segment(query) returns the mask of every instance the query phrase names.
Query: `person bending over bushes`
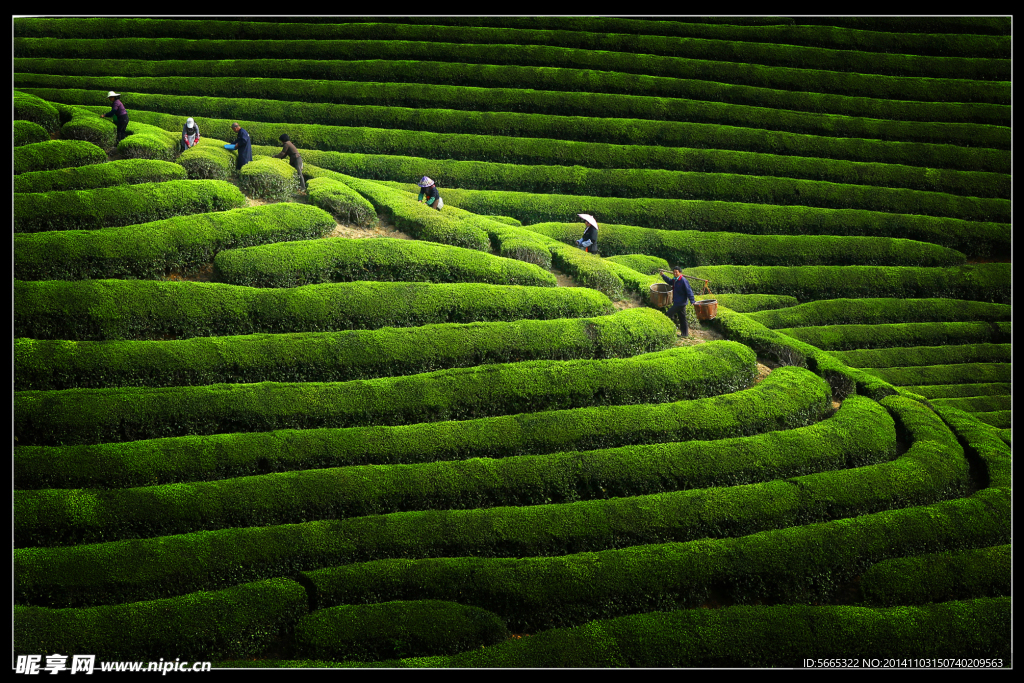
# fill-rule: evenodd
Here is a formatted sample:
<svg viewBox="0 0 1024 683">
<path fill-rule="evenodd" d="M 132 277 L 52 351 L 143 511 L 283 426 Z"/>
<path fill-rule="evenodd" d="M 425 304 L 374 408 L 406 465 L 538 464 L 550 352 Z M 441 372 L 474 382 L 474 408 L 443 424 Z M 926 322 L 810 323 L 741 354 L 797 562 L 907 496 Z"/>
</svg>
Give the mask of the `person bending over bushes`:
<svg viewBox="0 0 1024 683">
<path fill-rule="evenodd" d="M 283 149 L 281 153 L 277 154 L 274 158 L 283 159 L 287 154 L 291 166 L 296 169 L 302 191 L 306 192 L 307 189 L 303 174 L 303 163 L 302 158 L 295 145 L 291 142 L 289 134 L 283 134 L 278 138 L 283 144 Z"/>
<path fill-rule="evenodd" d="M 127 126 L 129 122 L 129 117 L 123 104 L 120 100 L 121 95 L 109 90 L 108 95 L 108 99 L 111 103 L 112 107 L 111 111 L 105 114 L 99 116 L 104 118 L 108 116 L 116 117 L 116 124 L 117 128 L 116 139 L 116 144 L 119 144 L 127 135 Z"/>
<path fill-rule="evenodd" d="M 198 128 L 195 124 L 193 118 L 189 117 L 183 127 L 182 135 L 179 146 L 179 151 L 183 152 L 199 143 L 200 135 Z"/>
<path fill-rule="evenodd" d="M 439 210 L 443 207 L 443 202 L 439 196 L 438 190 L 434 181 L 424 175 L 418 183 L 421 188 L 418 198 L 418 202 L 424 202 L 425 196 L 427 205 Z"/>
</svg>

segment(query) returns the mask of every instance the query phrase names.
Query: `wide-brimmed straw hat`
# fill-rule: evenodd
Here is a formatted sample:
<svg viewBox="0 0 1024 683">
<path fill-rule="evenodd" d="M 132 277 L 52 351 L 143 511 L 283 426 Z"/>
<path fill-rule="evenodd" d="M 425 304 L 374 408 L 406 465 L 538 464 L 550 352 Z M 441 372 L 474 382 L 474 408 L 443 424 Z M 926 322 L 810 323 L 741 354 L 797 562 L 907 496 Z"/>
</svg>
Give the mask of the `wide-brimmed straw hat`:
<svg viewBox="0 0 1024 683">
<path fill-rule="evenodd" d="M 595 218 L 588 214 L 576 214 L 586 222 L 593 226 L 593 227 L 597 228 L 599 227 Z"/>
<path fill-rule="evenodd" d="M 418 183 L 419 186 L 424 188 L 433 185 L 435 181 L 424 175 Z"/>
<path fill-rule="evenodd" d="M 116 93 L 113 91 L 109 91 L 107 97 L 120 97 L 120 94 Z"/>
</svg>

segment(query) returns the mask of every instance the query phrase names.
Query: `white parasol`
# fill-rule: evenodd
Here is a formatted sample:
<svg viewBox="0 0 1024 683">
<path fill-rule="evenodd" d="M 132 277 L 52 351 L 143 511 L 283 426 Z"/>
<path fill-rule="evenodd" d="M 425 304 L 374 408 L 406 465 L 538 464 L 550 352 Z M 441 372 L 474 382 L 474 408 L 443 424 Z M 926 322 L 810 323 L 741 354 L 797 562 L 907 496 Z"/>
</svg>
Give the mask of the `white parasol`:
<svg viewBox="0 0 1024 683">
<path fill-rule="evenodd" d="M 592 216 L 588 214 L 576 214 L 586 222 L 598 229 L 598 225 L 596 219 Z"/>
</svg>

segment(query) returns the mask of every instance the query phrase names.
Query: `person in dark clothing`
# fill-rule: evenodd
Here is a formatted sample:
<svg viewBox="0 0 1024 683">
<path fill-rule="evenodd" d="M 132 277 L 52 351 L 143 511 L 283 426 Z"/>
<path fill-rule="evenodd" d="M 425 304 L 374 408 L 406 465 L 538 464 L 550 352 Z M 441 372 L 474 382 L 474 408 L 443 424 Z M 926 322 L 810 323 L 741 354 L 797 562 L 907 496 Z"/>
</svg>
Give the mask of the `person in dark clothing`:
<svg viewBox="0 0 1024 683">
<path fill-rule="evenodd" d="M 236 170 L 240 170 L 245 164 L 252 161 L 251 141 L 248 132 L 236 123 L 232 123 L 231 127 L 237 136 L 234 144 L 225 144 L 224 149 L 237 149 Z"/>
<path fill-rule="evenodd" d="M 417 184 L 421 187 L 417 202 L 423 202 L 426 197 L 426 204 L 440 211 L 443 204 L 438 192 L 435 182 L 426 176 L 423 176 Z"/>
<path fill-rule="evenodd" d="M 681 273 L 679 266 L 673 268 L 673 278 L 666 277 L 664 269 L 659 271 L 664 281 L 673 286 L 673 304 L 667 313 L 668 317 L 674 320 L 678 317 L 678 323 L 683 337 L 689 337 L 688 323 L 686 317 L 686 304 L 688 299 L 691 305 L 695 305 L 695 299 L 689 283 Z"/>
<path fill-rule="evenodd" d="M 593 216 L 586 214 L 578 214 L 578 216 L 584 220 L 586 227 L 583 236 L 575 242 L 578 246 L 588 253 L 597 254 L 597 244 L 598 226 L 596 220 Z"/>
<path fill-rule="evenodd" d="M 278 138 L 283 144 L 283 151 L 274 157 L 283 159 L 287 154 L 291 166 L 297 170 L 299 181 L 303 192 L 307 191 L 303 173 L 303 163 L 302 158 L 295 145 L 291 142 L 289 134 L 283 134 Z"/>
<path fill-rule="evenodd" d="M 116 120 L 117 131 L 116 136 L 116 144 L 119 144 L 127 135 L 127 126 L 129 122 L 129 117 L 123 104 L 120 100 L 120 95 L 112 91 L 108 91 L 108 100 L 112 105 L 111 111 L 105 114 L 100 114 L 100 117 L 114 117 Z"/>
<path fill-rule="evenodd" d="M 198 128 L 195 124 L 194 119 L 190 117 L 187 119 L 183 128 L 181 140 L 179 142 L 179 150 L 183 152 L 198 144 L 200 138 L 200 134 Z"/>
</svg>

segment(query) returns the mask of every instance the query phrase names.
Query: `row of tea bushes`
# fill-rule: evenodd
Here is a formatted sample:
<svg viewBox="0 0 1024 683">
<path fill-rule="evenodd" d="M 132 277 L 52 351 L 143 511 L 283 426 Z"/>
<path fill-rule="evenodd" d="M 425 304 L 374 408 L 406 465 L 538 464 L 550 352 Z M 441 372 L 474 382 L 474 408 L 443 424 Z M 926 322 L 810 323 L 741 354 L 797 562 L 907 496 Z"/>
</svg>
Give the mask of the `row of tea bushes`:
<svg viewBox="0 0 1024 683">
<path fill-rule="evenodd" d="M 231 587 L 220 591 L 195 593 L 154 601 L 102 606 L 86 609 L 50 609 L 15 605 L 13 620 L 15 625 L 14 650 L 18 655 L 45 652 L 94 653 L 99 660 L 113 661 L 166 659 L 169 664 L 181 659 L 190 664 L 219 656 L 257 654 L 276 638 L 281 628 L 288 628 L 310 611 L 307 592 L 297 580 L 281 577 Z"/>
<path fill-rule="evenodd" d="M 370 464 L 418 463 L 486 457 L 492 458 L 676 441 L 725 439 L 805 426 L 826 418 L 832 411 L 828 384 L 812 373 L 799 368 L 779 368 L 753 388 L 732 395 L 672 403 L 637 406 L 604 406 L 436 423 L 341 429 L 287 430 L 62 447 L 17 446 L 13 456 L 18 487 L 124 487 L 236 477 L 278 471 Z"/>
<path fill-rule="evenodd" d="M 831 354 L 848 365 L 858 368 L 882 368 L 912 366 L 946 365 L 958 363 L 1011 363 L 1011 344 L 972 344 L 970 345 L 955 345 L 866 349 L 847 351 L 832 351 Z"/>
<path fill-rule="evenodd" d="M 1011 596 L 1011 553 L 1009 544 L 993 547 L 965 550 L 954 553 L 935 553 L 883 561 L 871 567 L 862 577 L 861 586 L 867 604 L 875 606 L 919 605 L 950 600 L 963 600 L 980 597 Z"/>
<path fill-rule="evenodd" d="M 455 323 L 587 317 L 613 313 L 612 303 L 605 295 L 591 289 L 507 286 L 466 283 L 336 283 L 285 289 L 248 288 L 217 283 L 97 280 L 72 282 L 58 281 L 15 282 L 14 337 L 85 341 L 96 340 L 210 336 L 257 333 L 306 332 L 412 326 L 449 322 Z"/>
<path fill-rule="evenodd" d="M 123 157 L 128 158 L 157 159 L 169 161 L 174 160 L 177 155 L 180 133 L 167 131 L 159 127 L 136 121 L 130 121 L 127 126 L 128 135 L 116 147 Z"/>
<path fill-rule="evenodd" d="M 1012 455 L 1008 438 L 1003 438 L 1002 430 L 994 429 L 988 424 L 978 419 L 977 415 L 973 415 L 956 408 L 944 406 L 936 406 L 936 411 L 964 445 L 968 457 L 977 458 L 982 465 L 979 485 L 996 487 L 1009 486 L 1011 482 L 1011 473 Z"/>
<path fill-rule="evenodd" d="M 23 145 L 44 142 L 50 140 L 50 135 L 43 127 L 30 121 L 18 120 L 14 120 L 12 124 L 13 128 L 13 147 L 19 147 Z"/>
<path fill-rule="evenodd" d="M 706 266 L 689 269 L 687 274 L 710 280 L 719 292 L 782 294 L 794 296 L 802 302 L 826 299 L 853 298 L 893 298 L 906 299 L 939 298 L 1009 304 L 1011 299 L 1011 263 L 985 263 L 944 268 L 861 266 Z"/>
<path fill-rule="evenodd" d="M 834 209 L 725 202 L 708 202 L 672 199 L 638 199 L 479 190 L 443 189 L 446 204 L 482 215 L 494 214 L 512 216 L 527 225 L 546 222 L 563 222 L 584 210 L 597 218 L 600 223 L 620 224 L 663 230 L 696 230 L 768 235 L 820 235 L 889 237 L 933 243 L 974 256 L 1010 253 L 1010 228 L 1008 224 L 970 222 L 956 219 L 845 209 Z M 381 185 L 410 189 L 410 184 L 379 181 Z"/>
<path fill-rule="evenodd" d="M 854 45 L 835 46 L 826 31 L 816 30 L 816 45 L 787 44 L 774 28 L 746 27 L 726 38 L 720 28 L 709 35 L 691 35 L 686 38 L 610 32 L 606 27 L 593 31 L 434 25 L 365 21 L 334 24 L 220 22 L 199 26 L 194 22 L 152 19 L 33 19 L 15 23 L 17 37 L 60 37 L 64 39 L 116 38 L 143 40 L 161 38 L 232 40 L 274 40 L 286 31 L 292 40 L 401 40 L 445 43 L 517 45 L 592 49 L 597 39 L 604 51 L 669 56 L 705 60 L 734 61 L 739 53 L 746 62 L 777 66 L 841 71 L 984 80 L 1007 80 L 1010 45 L 1006 37 L 966 36 L 956 42 L 957 55 L 919 53 L 921 47 L 934 49 L 949 37 L 859 34 Z"/>
<path fill-rule="evenodd" d="M 864 370 L 897 386 L 922 385 L 958 385 L 980 383 L 1002 383 L 1011 381 L 1011 363 L 972 363 L 963 361 L 956 364 L 877 368 L 868 368 Z"/>
<path fill-rule="evenodd" d="M 821 235 L 756 235 L 728 232 L 709 232 L 693 230 L 660 230 L 622 225 L 600 224 L 599 246 L 603 256 L 642 254 L 662 258 L 671 264 L 686 267 L 710 265 L 757 265 L 761 266 L 850 265 L 940 267 L 964 264 L 966 258 L 959 252 L 934 244 L 887 237 L 848 237 Z M 549 236 L 571 245 L 581 234 L 580 223 L 535 223 L 527 226 L 528 230 Z"/>
<path fill-rule="evenodd" d="M 896 446 L 894 424 L 886 411 L 867 399 L 854 396 L 833 418 L 799 429 L 710 442 L 695 441 L 567 453 L 420 464 L 308 470 L 216 481 L 98 491 L 63 489 L 15 492 L 15 545 L 64 545 L 71 539 L 84 542 L 188 532 L 209 529 L 303 522 L 312 519 L 338 519 L 413 510 L 462 509 L 515 505 L 538 505 L 663 493 L 720 484 L 763 483 L 784 476 L 857 465 L 866 468 L 892 459 Z M 722 507 L 737 492 L 701 490 L 698 496 L 715 498 Z M 714 451 L 724 454 L 709 471 L 695 460 Z M 90 500 L 88 513 L 68 513 L 86 498 Z M 750 488 L 745 499 L 749 505 L 755 501 Z"/>
<path fill-rule="evenodd" d="M 987 395 L 998 395 L 1010 397 L 1011 393 L 1011 382 L 980 382 L 979 383 L 951 384 L 907 385 L 903 387 L 906 391 L 922 396 L 927 399 L 936 398 L 952 398 L 973 397 Z M 967 382 L 977 382 L 973 377 Z"/>
<path fill-rule="evenodd" d="M 300 186 L 296 171 L 287 161 L 257 154 L 250 163 L 246 163 L 238 172 L 239 186 L 249 197 L 270 201 L 284 201 L 298 192 Z"/>
<path fill-rule="evenodd" d="M 30 172 L 44 171 L 104 163 L 108 160 L 106 154 L 101 148 L 90 142 L 77 140 L 49 140 L 20 146 L 13 148 L 13 173 L 17 175 Z"/>
<path fill-rule="evenodd" d="M 904 76 L 791 67 L 751 63 L 731 53 L 726 61 L 611 52 L 593 49 L 592 45 L 580 49 L 525 45 L 502 45 L 500 50 L 491 45 L 399 40 L 288 40 L 286 46 L 279 41 L 156 39 L 114 38 L 106 40 L 29 38 L 14 37 L 13 53 L 18 58 L 107 59 L 132 60 L 144 53 L 149 60 L 191 60 L 200 59 L 231 60 L 407 60 L 599 70 L 651 76 L 703 80 L 751 86 L 909 100 L 1010 103 L 1010 59 L 955 60 L 951 63 L 976 65 L 980 69 L 963 77 L 949 78 L 950 58 L 918 57 L 913 63 L 933 65 L 929 74 Z M 908 60 L 902 54 L 898 60 L 900 73 L 906 73 Z M 847 51 L 834 52 L 849 60 Z M 743 47 L 751 47 L 751 43 L 739 43 Z M 794 51 L 802 48 L 783 46 Z"/>
<path fill-rule="evenodd" d="M 450 101 L 420 101 L 407 108 L 358 104 L 312 104 L 293 101 L 299 94 L 287 94 L 287 101 L 134 94 L 149 110 L 132 108 L 135 119 L 177 133 L 185 117 L 173 114 L 186 105 L 203 129 L 232 140 L 229 123 L 241 118 L 256 141 L 276 145 L 281 131 L 293 133 L 300 148 L 428 156 L 441 143 L 453 158 L 570 165 L 585 157 L 589 166 L 601 168 L 633 167 L 776 176 L 859 185 L 876 185 L 981 197 L 1009 197 L 1009 159 L 1006 152 L 984 148 L 811 135 L 701 123 L 523 113 L 463 111 L 472 96 L 493 106 L 493 90 L 461 87 Z M 108 110 L 87 104 L 96 100 L 94 90 L 30 88 L 34 92 L 56 101 L 70 101 L 98 114 Z M 345 84 L 366 93 L 361 99 L 375 102 L 381 88 L 397 88 L 395 84 L 353 84 Z M 303 95 L 322 84 L 315 81 L 292 81 Z M 510 101 L 522 103 L 525 91 L 510 91 Z"/>
<path fill-rule="evenodd" d="M 825 351 L 897 347 L 932 346 L 946 344 L 962 345 L 991 343 L 1000 344 L 1010 342 L 1010 323 L 971 323 L 950 322 L 946 323 L 918 323 L 863 325 L 835 325 L 816 327 L 782 328 L 777 331 L 805 342 Z"/>
<path fill-rule="evenodd" d="M 73 389 L 53 391 L 23 391 L 15 393 L 15 437 L 22 445 L 64 445 L 129 441 L 196 434 L 386 425 L 470 419 L 538 410 L 559 410 L 595 405 L 651 403 L 703 398 L 748 388 L 756 376 L 755 353 L 739 343 L 722 341 L 693 348 L 670 349 L 627 359 L 533 361 L 441 370 L 430 373 L 336 383 L 270 383 L 150 388 Z"/>
<path fill-rule="evenodd" d="M 614 200 L 645 198 L 748 204 L 783 205 L 792 212 L 792 205 L 829 210 L 854 210 L 952 219 L 969 222 L 1008 223 L 1010 219 L 1010 202 L 1006 199 L 966 197 L 922 191 L 761 176 L 638 169 L 594 169 L 577 166 L 548 166 L 441 160 L 392 155 L 358 154 L 304 150 L 303 161 L 337 172 L 366 179 L 398 182 L 421 175 L 423 169 L 429 169 L 440 186 L 482 191 L 577 194 Z M 253 148 L 258 153 L 266 153 L 267 149 L 258 145 Z"/>
<path fill-rule="evenodd" d="M 60 90 L 59 100 L 70 97 L 79 105 L 96 103 L 96 90 L 118 86 L 125 99 L 141 110 L 170 113 L 185 110 L 204 118 L 232 118 L 259 121 L 288 121 L 305 133 L 303 146 L 311 146 L 309 138 L 324 137 L 311 134 L 321 125 L 347 125 L 344 109 L 331 104 L 488 111 L 484 92 L 491 94 L 493 110 L 557 117 L 571 116 L 677 122 L 778 132 L 800 136 L 818 136 L 938 146 L 959 145 L 988 151 L 976 153 L 981 157 L 998 158 L 997 150 L 1009 150 L 1009 126 L 911 121 L 836 115 L 688 99 L 600 93 L 481 88 L 433 84 L 429 96 L 421 88 L 407 83 L 383 85 L 353 82 L 352 77 L 327 83 L 294 79 L 246 79 L 244 88 L 232 77 L 121 78 L 106 76 L 83 77 L 18 73 L 13 80 L 19 89 L 49 99 L 48 95 Z M 391 145 L 417 144 L 408 133 L 391 139 Z M 302 92 L 303 109 L 308 115 L 298 118 L 294 101 Z M 316 148 L 346 151 L 323 140 Z M 921 150 L 926 154 L 945 154 L 944 150 Z M 466 142 L 449 144 L 454 150 L 464 146 Z"/>
<path fill-rule="evenodd" d="M 147 83 L 147 77 L 184 78 L 181 73 L 196 73 L 200 78 L 218 79 L 208 94 L 223 97 L 290 99 L 294 96 L 269 83 L 291 80 L 306 80 L 312 83 L 309 102 L 373 102 L 392 106 L 474 109 L 488 111 L 520 111 L 531 104 L 503 98 L 507 90 L 530 89 L 543 96 L 545 91 L 605 93 L 728 103 L 786 110 L 903 121 L 956 122 L 1010 126 L 1010 107 L 1005 87 L 960 82 L 956 85 L 962 98 L 947 99 L 944 92 L 933 89 L 924 98 L 911 96 L 913 89 L 923 94 L 927 81 L 901 79 L 902 92 L 897 88 L 879 93 L 841 74 L 853 91 L 830 92 L 793 83 L 786 73 L 745 64 L 718 64 L 719 70 L 747 67 L 733 72 L 791 82 L 778 85 L 727 83 L 715 74 L 675 78 L 599 70 L 488 64 L 472 64 L 425 60 L 311 60 L 307 59 L 233 60 L 234 74 L 254 83 L 251 89 L 222 77 L 215 60 L 78 59 L 73 62 L 52 58 L 14 57 L 13 68 L 17 80 L 31 74 L 52 74 L 58 77 L 107 76 L 113 82 Z M 471 96 L 469 88 L 493 90 L 500 98 L 493 110 L 478 96 Z M 384 101 L 358 82 L 376 83 L 389 97 Z M 455 88 L 468 96 L 460 108 L 452 105 L 451 94 Z M 439 87 L 417 93 L 413 86 L 424 83 Z M 873 86 L 894 84 L 892 79 L 872 79 Z M 173 81 L 177 94 L 192 94 L 197 90 L 180 91 L 179 81 Z M 708 64 L 694 64 L 695 73 L 705 72 Z M 822 75 L 803 70 L 803 77 Z M 193 71 L 182 71 L 186 62 Z M 153 89 L 138 85 L 142 92 Z M 52 84 L 57 81 L 32 81 Z M 340 99 L 353 90 L 348 99 Z"/>
<path fill-rule="evenodd" d="M 62 123 L 60 134 L 62 139 L 84 140 L 95 144 L 106 150 L 112 150 L 117 146 L 116 137 L 116 123 L 113 117 L 100 118 L 99 114 L 109 114 L 110 108 L 97 108 L 96 112 L 82 107 L 72 106 L 58 102 L 54 102 L 54 106 L 58 109 Z"/>
<path fill-rule="evenodd" d="M 171 180 L 162 182 L 110 187 L 88 190 L 74 190 L 16 194 L 14 204 L 14 232 L 37 232 L 51 230 L 87 230 L 144 223 L 174 216 L 227 210 L 247 206 L 246 198 L 238 188 L 228 182 L 213 180 Z"/>
<path fill-rule="evenodd" d="M 1010 542 L 1009 489 L 987 489 L 970 497 L 915 507 L 903 508 L 805 526 L 772 530 L 736 538 L 705 539 L 686 543 L 668 543 L 551 557 L 536 557 L 520 559 L 475 557 L 385 560 L 303 572 L 316 586 L 319 606 L 372 602 L 381 594 L 394 599 L 455 599 L 506 615 L 510 628 L 535 630 L 559 623 L 578 623 L 597 616 L 663 609 L 665 604 L 697 608 L 713 597 L 712 591 L 742 604 L 773 599 L 806 602 L 832 600 L 837 588 L 879 561 L 915 554 L 993 546 Z"/>
<path fill-rule="evenodd" d="M 296 662 L 297 666 L 403 667 L 536 668 L 678 667 L 729 668 L 801 667 L 808 659 L 860 662 L 869 658 L 850 657 L 853 651 L 897 660 L 934 661 L 951 657 L 980 666 L 1009 666 L 1012 657 L 1011 632 L 1012 611 L 1010 597 L 947 602 L 916 607 L 880 608 L 829 605 L 825 606 L 787 605 L 730 607 L 719 610 L 696 609 L 671 611 L 667 608 L 640 615 L 598 619 L 574 628 L 554 628 L 523 640 L 510 640 L 496 647 L 468 650 L 457 655 L 396 659 L 370 663 Z M 244 667 L 249 662 L 224 664 Z"/>
<path fill-rule="evenodd" d="M 378 217 L 372 204 L 360 194 L 343 183 L 329 177 L 317 177 L 307 181 L 307 190 L 310 202 L 348 224 L 363 226 L 370 226 L 377 223 Z"/>
<path fill-rule="evenodd" d="M 180 165 L 160 160 L 125 159 L 103 163 L 48 171 L 29 172 L 14 176 L 14 193 L 35 193 L 55 191 L 83 190 L 144 183 L 152 183 L 170 180 L 184 180 L 186 176 L 185 171 Z"/>
<path fill-rule="evenodd" d="M 60 128 L 60 114 L 54 105 L 37 96 L 16 90 L 13 90 L 13 119 L 35 123 L 44 129 L 48 135 L 57 133 Z"/>
<path fill-rule="evenodd" d="M 238 176 L 235 167 L 237 157 L 223 147 L 224 141 L 208 137 L 201 137 L 198 144 L 180 154 L 175 161 L 187 171 L 189 179 L 206 179 L 225 180 Z"/>
<path fill-rule="evenodd" d="M 316 207 L 292 203 L 279 203 L 254 207 L 195 214 L 135 225 L 84 231 L 54 231 L 14 235 L 15 256 L 14 277 L 18 280 L 66 280 L 119 278 L 161 279 L 171 270 L 191 272 L 212 261 L 218 252 L 272 242 L 322 238 L 337 226 L 329 215 Z M 180 166 L 168 165 L 182 171 Z"/>
<path fill-rule="evenodd" d="M 220 283 L 262 287 L 288 287 L 329 282 L 345 282 L 361 280 L 451 282 L 473 282 L 495 284 L 555 287 L 557 283 L 553 274 L 533 264 L 500 257 L 476 250 L 415 240 L 385 238 L 359 239 L 341 237 L 315 241 L 285 242 L 271 245 L 226 251 L 217 255 L 213 265 Z"/>
<path fill-rule="evenodd" d="M 240 382 L 343 381 L 426 372 L 446 368 L 535 360 L 624 357 L 665 349 L 676 341 L 674 324 L 659 312 L 648 308 L 634 308 L 601 317 L 458 324 L 447 323 L 401 328 L 270 335 L 262 334 L 166 341 L 133 341 L 69 342 L 62 340 L 15 339 L 14 343 L 15 391 L 126 386 L 174 386 Z"/>
<path fill-rule="evenodd" d="M 1011 305 L 982 302 L 935 298 L 927 299 L 844 299 L 814 301 L 783 309 L 770 310 L 751 313 L 750 318 L 772 329 L 788 327 L 819 326 L 849 324 L 872 324 L 914 322 L 957 322 L 980 321 L 991 322 L 1010 321 Z"/>
<path fill-rule="evenodd" d="M 931 399 L 932 403 L 937 406 L 956 408 L 971 413 L 984 413 L 1007 412 L 1011 411 L 1011 395 L 1007 394 L 994 396 L 990 395 L 982 396 L 974 396 L 958 398 L 941 398 Z"/>
</svg>

